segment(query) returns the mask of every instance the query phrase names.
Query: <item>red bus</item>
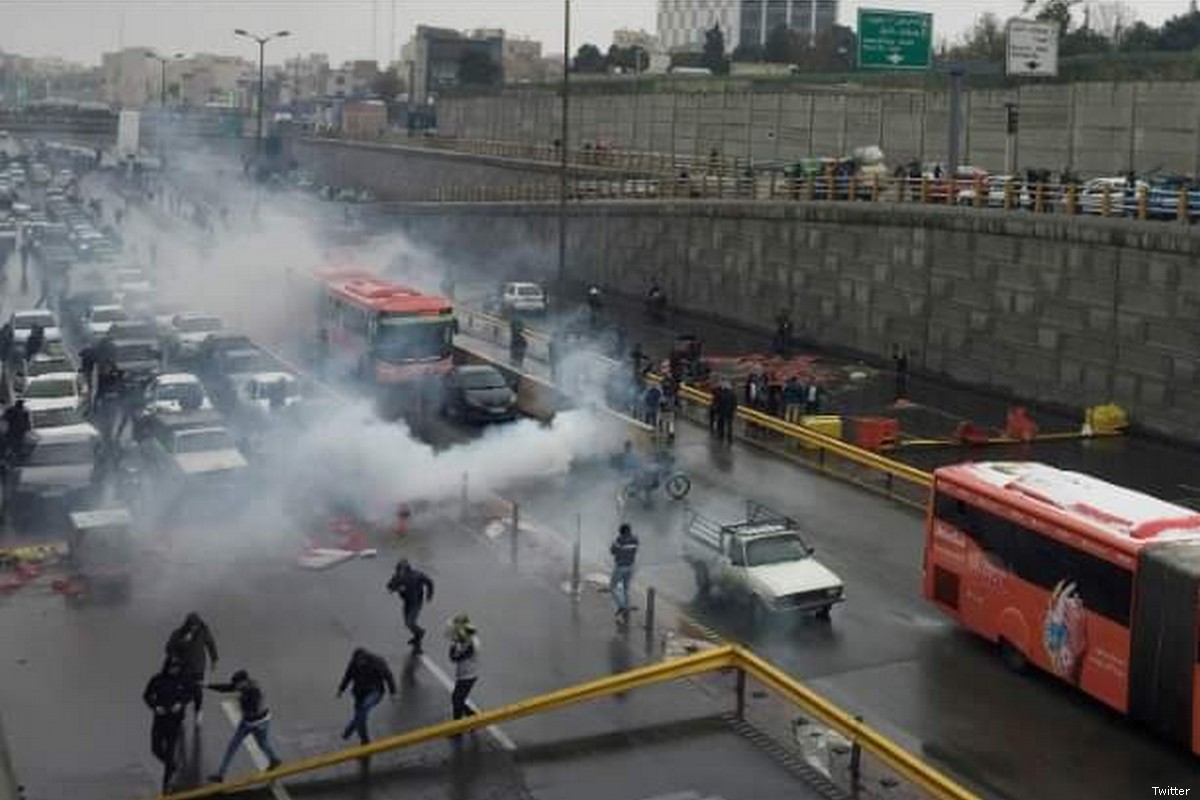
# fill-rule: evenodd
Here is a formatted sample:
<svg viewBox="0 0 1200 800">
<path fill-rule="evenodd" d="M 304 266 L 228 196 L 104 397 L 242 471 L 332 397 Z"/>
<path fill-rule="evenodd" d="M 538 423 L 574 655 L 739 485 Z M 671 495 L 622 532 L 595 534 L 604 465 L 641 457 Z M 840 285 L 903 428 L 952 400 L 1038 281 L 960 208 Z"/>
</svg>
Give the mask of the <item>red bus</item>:
<svg viewBox="0 0 1200 800">
<path fill-rule="evenodd" d="M 1035 463 L 995 462 L 953 465 L 936 470 L 927 519 L 922 594 L 967 628 L 998 644 L 1005 661 L 1016 669 L 1032 664 L 1072 684 L 1165 737 L 1200 755 L 1200 513 L 1088 476 Z"/>
<path fill-rule="evenodd" d="M 320 288 L 318 311 L 319 334 L 327 348 L 326 356 L 350 365 L 357 376 L 379 385 L 399 385 L 442 374 L 451 369 L 455 320 L 451 301 L 441 296 L 424 294 L 412 288 L 376 277 L 357 267 L 336 267 L 317 271 Z"/>
</svg>

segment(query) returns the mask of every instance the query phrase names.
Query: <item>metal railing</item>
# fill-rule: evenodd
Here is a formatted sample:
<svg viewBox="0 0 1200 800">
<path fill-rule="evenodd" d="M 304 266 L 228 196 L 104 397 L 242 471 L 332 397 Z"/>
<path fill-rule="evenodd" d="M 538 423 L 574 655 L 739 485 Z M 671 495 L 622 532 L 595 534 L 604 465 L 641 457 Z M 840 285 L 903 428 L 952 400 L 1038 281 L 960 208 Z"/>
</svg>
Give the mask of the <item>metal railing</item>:
<svg viewBox="0 0 1200 800">
<path fill-rule="evenodd" d="M 1200 219 L 1200 190 L 1151 188 L 1144 186 L 1129 190 L 1108 186 L 1096 191 L 1072 184 L 1040 184 L 1030 187 L 1009 187 L 992 193 L 974 191 L 969 184 L 956 186 L 928 179 L 895 178 L 793 177 L 773 174 L 762 176 L 677 175 L 661 178 L 631 177 L 607 179 L 571 180 L 566 190 L 570 201 L 607 200 L 637 201 L 730 199 L 769 202 L 813 201 L 841 203 L 888 203 L 980 209 L 1043 215 L 1102 217 L 1190 222 Z M 448 186 L 402 193 L 397 199 L 403 202 L 552 202 L 560 197 L 559 183 L 542 181 L 495 186 Z"/>
<path fill-rule="evenodd" d="M 679 169 L 687 170 L 704 169 L 714 173 L 734 175 L 745 169 L 749 163 L 747 159 L 723 157 L 716 155 L 698 156 L 647 151 L 620 150 L 600 146 L 573 148 L 567 154 L 568 166 L 580 168 L 599 168 L 632 172 L 669 174 Z M 317 138 L 340 141 L 395 145 L 450 153 L 541 162 L 549 166 L 561 165 L 561 150 L 553 144 L 546 144 L 484 139 L 462 139 L 447 137 L 412 135 L 387 131 L 373 137 L 353 137 L 337 136 L 333 131 L 323 133 Z"/>
<path fill-rule="evenodd" d="M 754 679 L 797 708 L 816 719 L 929 796 L 941 800 L 975 800 L 976 795 L 940 771 L 913 755 L 871 726 L 834 705 L 776 667 L 737 645 L 726 645 L 691 655 L 667 660 L 554 691 L 476 714 L 471 717 L 445 722 L 388 737 L 363 745 L 285 763 L 277 768 L 227 781 L 165 796 L 162 800 L 197 800 L 229 794 L 365 758 L 455 736 L 506 722 L 638 689 L 700 675 L 728 670 L 736 670 L 735 699 L 739 718 L 745 711 L 747 677 Z"/>
</svg>

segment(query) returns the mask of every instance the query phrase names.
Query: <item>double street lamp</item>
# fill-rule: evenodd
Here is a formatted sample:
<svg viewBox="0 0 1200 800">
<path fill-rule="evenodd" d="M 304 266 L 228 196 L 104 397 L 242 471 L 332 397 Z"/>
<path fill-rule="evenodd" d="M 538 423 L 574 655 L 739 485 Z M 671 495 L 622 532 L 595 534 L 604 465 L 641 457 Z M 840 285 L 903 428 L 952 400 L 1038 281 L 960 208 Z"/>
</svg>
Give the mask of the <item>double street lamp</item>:
<svg viewBox="0 0 1200 800">
<path fill-rule="evenodd" d="M 263 146 L 263 118 L 264 96 L 264 58 L 265 44 L 273 39 L 286 37 L 290 35 L 290 31 L 284 30 L 265 36 L 259 36 L 240 28 L 234 30 L 235 35 L 250 39 L 256 42 L 259 48 L 259 77 L 257 99 L 256 149 L 261 154 Z"/>
<path fill-rule="evenodd" d="M 159 61 L 161 69 L 160 78 L 160 108 L 165 108 L 166 104 L 166 69 L 167 65 L 170 61 L 182 59 L 185 57 L 183 53 L 176 53 L 170 57 L 162 56 L 153 51 L 148 51 L 144 54 L 149 58 Z"/>
</svg>

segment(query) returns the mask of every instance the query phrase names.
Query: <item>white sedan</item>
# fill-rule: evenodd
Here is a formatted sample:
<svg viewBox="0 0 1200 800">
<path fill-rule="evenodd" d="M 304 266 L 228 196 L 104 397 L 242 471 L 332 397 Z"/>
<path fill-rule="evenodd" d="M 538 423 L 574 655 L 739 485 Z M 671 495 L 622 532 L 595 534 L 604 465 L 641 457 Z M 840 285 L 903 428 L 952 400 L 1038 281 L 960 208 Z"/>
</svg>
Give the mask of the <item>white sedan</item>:
<svg viewBox="0 0 1200 800">
<path fill-rule="evenodd" d="M 148 384 L 144 393 L 145 410 L 150 413 L 167 414 L 178 414 L 187 411 L 207 411 L 212 409 L 212 404 L 201 382 L 196 376 L 189 373 L 169 373 L 158 376 Z"/>
<path fill-rule="evenodd" d="M 63 409 L 80 409 L 83 404 L 79 378 L 76 372 L 56 372 L 29 377 L 25 384 L 23 396 L 27 410 L 32 414 Z"/>
<path fill-rule="evenodd" d="M 14 343 L 23 346 L 28 339 L 35 325 L 40 325 L 43 329 L 45 343 L 61 342 L 61 332 L 58 327 L 58 322 L 53 312 L 45 309 L 14 310 L 10 320 L 14 334 Z"/>
</svg>

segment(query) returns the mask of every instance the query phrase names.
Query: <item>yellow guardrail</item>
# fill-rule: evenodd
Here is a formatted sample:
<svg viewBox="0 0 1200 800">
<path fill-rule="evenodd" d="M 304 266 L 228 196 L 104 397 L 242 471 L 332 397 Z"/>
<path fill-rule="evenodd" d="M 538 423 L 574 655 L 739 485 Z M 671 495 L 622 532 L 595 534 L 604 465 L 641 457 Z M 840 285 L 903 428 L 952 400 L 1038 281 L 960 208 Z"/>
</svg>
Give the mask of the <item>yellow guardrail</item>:
<svg viewBox="0 0 1200 800">
<path fill-rule="evenodd" d="M 220 783 L 163 796 L 160 800 L 193 800 L 221 796 L 360 759 L 466 733 L 505 722 L 657 684 L 732 668 L 759 680 L 793 704 L 817 718 L 853 743 L 877 758 L 897 774 L 939 800 L 977 800 L 976 795 L 863 722 L 859 721 L 772 665 L 739 646 L 727 645 L 626 671 L 478 713 L 473 717 L 441 723 L 377 740 L 371 743 L 285 763 L 277 768 Z M 744 682 L 739 681 L 739 692 L 744 692 Z"/>
<path fill-rule="evenodd" d="M 919 487 L 928 488 L 932 486 L 932 475 L 925 471 L 856 446 L 837 438 L 829 436 L 811 428 L 786 421 L 759 411 L 739 406 L 736 416 L 748 424 L 776 432 L 820 450 L 827 451 L 858 465 L 899 479 Z M 711 395 L 693 387 L 685 385 L 680 388 L 680 395 L 690 402 L 705 406 L 711 405 Z"/>
</svg>

